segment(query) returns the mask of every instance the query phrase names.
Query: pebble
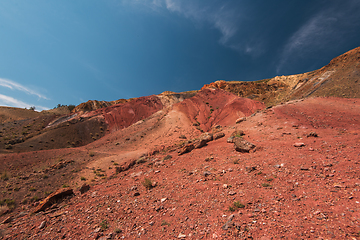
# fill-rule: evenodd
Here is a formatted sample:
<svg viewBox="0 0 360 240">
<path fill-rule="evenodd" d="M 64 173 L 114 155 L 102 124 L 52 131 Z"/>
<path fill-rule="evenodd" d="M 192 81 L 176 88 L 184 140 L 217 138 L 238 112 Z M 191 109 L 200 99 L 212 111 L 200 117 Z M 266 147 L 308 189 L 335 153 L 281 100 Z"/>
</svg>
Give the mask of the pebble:
<svg viewBox="0 0 360 240">
<path fill-rule="evenodd" d="M 294 143 L 294 147 L 301 147 L 305 146 L 305 143 L 299 142 L 298 143 Z"/>
<path fill-rule="evenodd" d="M 181 233 L 178 235 L 178 238 L 186 238 L 186 235 Z"/>
<path fill-rule="evenodd" d="M 45 227 L 46 225 L 46 221 L 42 221 L 38 228 L 41 229 Z"/>
</svg>

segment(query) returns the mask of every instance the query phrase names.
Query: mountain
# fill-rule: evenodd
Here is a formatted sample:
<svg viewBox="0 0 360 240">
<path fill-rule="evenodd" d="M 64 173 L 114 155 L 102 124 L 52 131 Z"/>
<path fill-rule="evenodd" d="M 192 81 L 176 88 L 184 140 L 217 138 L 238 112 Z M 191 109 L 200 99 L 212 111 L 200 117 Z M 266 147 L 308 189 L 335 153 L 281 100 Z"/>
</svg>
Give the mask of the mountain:
<svg viewBox="0 0 360 240">
<path fill-rule="evenodd" d="M 237 239 L 318 238 L 357 239 L 359 231 L 359 152 L 360 144 L 359 55 L 359 47 L 334 59 L 327 66 L 309 73 L 279 77 L 253 82 L 219 81 L 206 85 L 200 90 L 180 93 L 166 92 L 162 94 L 109 102 L 89 101 L 76 106 L 71 113 L 58 110 L 38 112 L 22 109 L 0 108 L 3 119 L 0 132 L 0 172 L 1 176 L 0 209 L 0 237 L 6 239 L 44 238 L 49 239 L 170 239 L 174 238 L 201 239 Z"/>
</svg>

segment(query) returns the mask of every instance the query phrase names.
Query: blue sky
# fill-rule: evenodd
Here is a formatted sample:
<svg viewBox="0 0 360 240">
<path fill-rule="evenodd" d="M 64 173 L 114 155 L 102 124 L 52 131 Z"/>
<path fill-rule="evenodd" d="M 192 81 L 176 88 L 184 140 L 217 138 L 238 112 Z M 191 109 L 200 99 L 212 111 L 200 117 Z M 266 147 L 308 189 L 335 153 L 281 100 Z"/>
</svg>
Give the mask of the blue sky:
<svg viewBox="0 0 360 240">
<path fill-rule="evenodd" d="M 234 80 L 249 81 L 310 71 L 324 66 L 333 58 L 353 48 L 360 46 L 360 0 L 273 0 L 85 0 L 31 0 L 2 0 L 0 4 L 0 105 L 24 108 L 34 106 L 39 110 L 52 108 L 59 104 L 77 104 L 91 99 L 109 101 L 118 99 L 144 96 L 169 91 L 176 92 L 199 89 L 205 84 L 218 80 Z"/>
</svg>

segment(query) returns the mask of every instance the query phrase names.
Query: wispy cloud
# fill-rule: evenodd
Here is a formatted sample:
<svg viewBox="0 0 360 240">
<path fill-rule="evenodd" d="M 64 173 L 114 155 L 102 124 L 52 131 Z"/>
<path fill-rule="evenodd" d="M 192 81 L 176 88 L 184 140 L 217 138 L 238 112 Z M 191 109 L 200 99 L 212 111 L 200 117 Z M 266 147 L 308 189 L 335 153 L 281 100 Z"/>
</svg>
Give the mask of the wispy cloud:
<svg viewBox="0 0 360 240">
<path fill-rule="evenodd" d="M 15 107 L 22 108 L 29 108 L 33 106 L 35 106 L 35 109 L 40 111 L 41 110 L 48 110 L 49 108 L 41 106 L 31 104 L 27 103 L 24 102 L 19 100 L 12 97 L 1 94 L 0 95 L 0 105 L 3 106 Z"/>
<path fill-rule="evenodd" d="M 32 95 L 34 95 L 42 99 L 50 100 L 47 97 L 41 94 L 34 90 L 24 86 L 14 81 L 7 79 L 0 78 L 0 86 L 8 88 L 14 90 L 18 90 L 26 93 Z"/>
<path fill-rule="evenodd" d="M 204 2 L 196 1 L 192 1 L 170 0 L 165 0 L 166 8 L 170 11 L 179 13 L 183 15 L 187 18 L 192 19 L 198 21 L 202 21 L 210 23 L 213 27 L 217 29 L 221 32 L 222 36 L 219 41 L 222 44 L 227 44 L 230 38 L 234 36 L 238 29 L 238 19 L 240 18 L 239 9 L 234 9 L 232 5 L 225 3 L 221 1 L 207 1 L 205 5 Z"/>
<path fill-rule="evenodd" d="M 284 69 L 289 62 L 301 58 L 306 57 L 315 52 L 326 51 L 337 46 L 351 31 L 353 29 L 360 26 L 360 14 L 352 14 L 351 12 L 360 10 L 360 6 L 359 1 L 347 1 L 339 8 L 332 6 L 319 12 L 302 25 L 288 40 L 283 49 L 280 56 L 280 60 L 277 66 L 277 73 Z"/>
<path fill-rule="evenodd" d="M 217 30 L 221 33 L 221 38 L 219 39 L 219 43 L 228 47 L 232 47 L 233 48 L 229 42 L 232 37 L 239 31 L 239 20 L 242 16 L 243 10 L 242 12 L 237 1 L 236 5 L 230 1 L 209 0 L 205 2 L 205 1 L 194 0 L 190 1 L 176 0 L 123 0 L 123 3 L 130 4 L 140 4 L 154 10 L 162 9 L 164 8 L 171 12 L 177 13 L 200 24 L 207 23 Z M 245 46 L 243 50 L 245 53 Z"/>
</svg>

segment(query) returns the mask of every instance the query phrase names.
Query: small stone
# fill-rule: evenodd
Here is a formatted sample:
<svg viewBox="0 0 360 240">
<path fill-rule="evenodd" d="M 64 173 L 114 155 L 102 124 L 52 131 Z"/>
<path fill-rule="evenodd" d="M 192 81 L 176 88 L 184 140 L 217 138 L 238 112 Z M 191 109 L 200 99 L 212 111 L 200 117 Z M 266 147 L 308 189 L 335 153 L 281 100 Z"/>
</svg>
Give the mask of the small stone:
<svg viewBox="0 0 360 240">
<path fill-rule="evenodd" d="M 135 192 L 133 196 L 139 196 L 141 194 L 139 192 Z"/>
<path fill-rule="evenodd" d="M 166 198 L 162 198 L 161 201 L 162 204 L 164 202 L 168 199 Z"/>
<path fill-rule="evenodd" d="M 301 142 L 296 142 L 298 143 L 294 143 L 294 147 L 301 147 L 305 146 L 305 144 Z"/>
<path fill-rule="evenodd" d="M 212 174 L 210 173 L 212 172 L 207 171 L 204 171 L 203 175 L 206 177 Z"/>
<path fill-rule="evenodd" d="M 45 227 L 46 225 L 46 221 L 42 221 L 38 228 L 41 229 Z"/>
<path fill-rule="evenodd" d="M 230 191 L 228 194 L 231 196 L 235 195 L 237 193 L 234 191 Z"/>
<path fill-rule="evenodd" d="M 233 214 L 229 216 L 226 222 L 222 227 L 224 230 L 227 230 L 233 226 L 232 219 L 234 218 L 234 214 Z"/>
<path fill-rule="evenodd" d="M 223 187 L 225 190 L 226 188 L 227 190 L 228 186 L 227 184 L 223 184 L 222 188 Z"/>
<path fill-rule="evenodd" d="M 2 223 L 4 224 L 9 223 L 13 221 L 13 217 L 11 216 L 7 217 Z"/>
<path fill-rule="evenodd" d="M 178 238 L 186 238 L 186 235 L 181 233 L 178 235 Z"/>
<path fill-rule="evenodd" d="M 240 123 L 244 121 L 246 121 L 246 117 L 242 117 L 240 118 L 239 118 L 236 120 L 236 124 Z"/>
</svg>

